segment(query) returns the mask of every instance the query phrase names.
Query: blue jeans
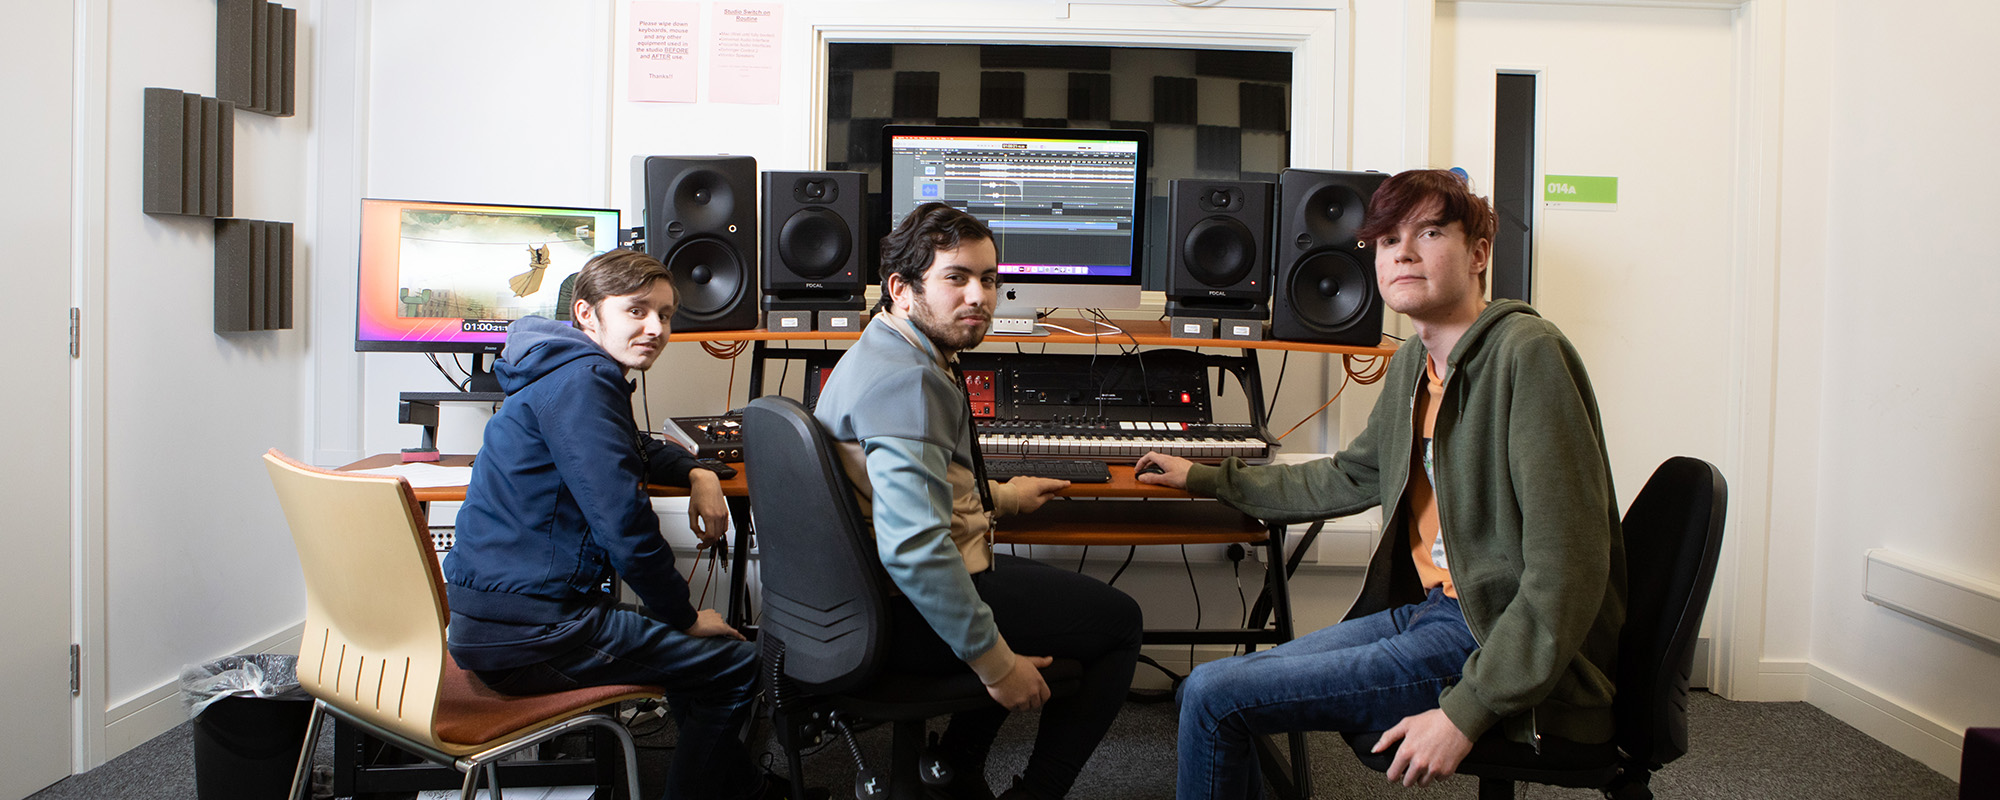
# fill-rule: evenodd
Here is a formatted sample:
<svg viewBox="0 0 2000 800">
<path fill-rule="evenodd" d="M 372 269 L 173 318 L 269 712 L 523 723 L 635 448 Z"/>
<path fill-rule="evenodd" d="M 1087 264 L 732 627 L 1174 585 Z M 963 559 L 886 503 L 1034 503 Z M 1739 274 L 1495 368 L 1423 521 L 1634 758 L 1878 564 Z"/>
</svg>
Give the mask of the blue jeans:
<svg viewBox="0 0 2000 800">
<path fill-rule="evenodd" d="M 601 624 L 587 643 L 549 660 L 513 670 L 481 671 L 476 674 L 494 690 L 511 694 L 536 694 L 596 685 L 631 684 L 664 686 L 678 736 L 668 771 L 665 797 L 669 800 L 726 800 L 751 796 L 761 789 L 761 781 L 741 737 L 756 695 L 758 658 L 755 644 L 727 639 L 692 637 L 634 609 L 622 608 L 604 613 Z"/>
<path fill-rule="evenodd" d="M 1252 746 L 1253 735 L 1303 731 L 1365 732 L 1387 730 L 1405 717 L 1439 707 L 1439 693 L 1460 676 L 1465 660 L 1476 647 L 1456 600 L 1433 588 L 1422 603 L 1403 606 L 1336 624 L 1272 649 L 1204 664 L 1194 669 L 1180 689 L 1177 797 L 1181 800 L 1204 798 L 1257 798 L 1262 787 Z"/>
</svg>

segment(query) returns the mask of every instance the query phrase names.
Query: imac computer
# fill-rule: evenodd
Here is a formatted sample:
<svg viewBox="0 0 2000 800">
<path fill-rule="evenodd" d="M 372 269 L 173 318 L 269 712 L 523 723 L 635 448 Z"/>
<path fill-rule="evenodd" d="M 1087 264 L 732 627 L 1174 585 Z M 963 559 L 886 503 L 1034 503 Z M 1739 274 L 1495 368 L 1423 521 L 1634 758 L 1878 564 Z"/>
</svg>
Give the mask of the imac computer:
<svg viewBox="0 0 2000 800">
<path fill-rule="evenodd" d="M 466 391 L 501 391 L 485 362 L 501 351 L 509 323 L 529 314 L 568 320 L 575 276 L 591 256 L 616 246 L 620 219 L 617 209 L 558 208 L 368 199 L 362 203 L 357 302 L 356 351 L 474 354 Z"/>
<path fill-rule="evenodd" d="M 884 127 L 883 194 L 891 228 L 924 202 L 942 202 L 964 210 L 985 222 L 994 232 L 1003 287 L 992 330 L 1000 334 L 1041 335 L 1034 323 L 1040 308 L 1134 309 L 1139 307 L 1149 151 L 1146 133 L 1135 130 L 1061 129 L 960 126 L 889 125 Z"/>
</svg>

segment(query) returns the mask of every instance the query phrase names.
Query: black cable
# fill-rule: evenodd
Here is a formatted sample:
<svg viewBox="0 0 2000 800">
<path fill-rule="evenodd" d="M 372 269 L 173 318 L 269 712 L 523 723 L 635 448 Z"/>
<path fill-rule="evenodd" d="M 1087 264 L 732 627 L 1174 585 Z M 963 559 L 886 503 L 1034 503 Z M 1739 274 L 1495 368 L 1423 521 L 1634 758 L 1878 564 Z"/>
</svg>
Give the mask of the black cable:
<svg viewBox="0 0 2000 800">
<path fill-rule="evenodd" d="M 1194 598 L 1196 614 L 1193 628 L 1198 630 L 1201 624 L 1202 610 L 1198 589 L 1192 572 L 1191 563 L 1188 557 L 1185 544 L 1179 545 L 1183 561 L 1184 567 L 1190 583 L 1191 592 Z M 1195 665 L 1195 645 L 1190 643 L 1189 647 L 1190 673 Z"/>
<path fill-rule="evenodd" d="M 1136 552 L 1136 546 L 1128 546 L 1128 554 L 1124 561 L 1106 583 L 1113 586 L 1117 580 L 1131 563 Z"/>
<path fill-rule="evenodd" d="M 446 369 L 438 358 L 436 353 L 426 353 L 427 358 L 434 367 L 445 380 L 456 389 L 463 391 L 467 391 L 467 383 L 451 375 Z M 454 365 L 457 362 L 454 357 Z"/>
<path fill-rule="evenodd" d="M 1085 561 L 1087 558 L 1089 546 L 1085 545 L 1082 549 L 1076 570 L 1079 574 L 1083 573 Z"/>
<path fill-rule="evenodd" d="M 1288 365 L 1290 350 L 1285 350 L 1281 358 L 1280 371 L 1276 383 L 1266 404 L 1267 411 L 1276 407 L 1280 396 Z"/>
<path fill-rule="evenodd" d="M 650 401 L 647 392 L 647 371 L 642 371 L 638 382 L 645 425 L 644 430 L 649 433 L 654 429 L 650 416 Z"/>
</svg>

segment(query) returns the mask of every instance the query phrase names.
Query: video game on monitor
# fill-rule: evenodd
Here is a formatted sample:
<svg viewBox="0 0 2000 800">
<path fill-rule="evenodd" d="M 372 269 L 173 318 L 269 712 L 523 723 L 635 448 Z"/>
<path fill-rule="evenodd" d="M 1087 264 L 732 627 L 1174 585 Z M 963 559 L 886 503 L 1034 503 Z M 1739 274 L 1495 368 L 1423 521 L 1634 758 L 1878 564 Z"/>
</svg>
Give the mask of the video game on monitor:
<svg viewBox="0 0 2000 800">
<path fill-rule="evenodd" d="M 945 126 L 885 125 L 884 192 L 891 226 L 924 202 L 944 202 L 981 218 L 994 232 L 1004 287 L 994 326 L 995 333 L 1027 333 L 1037 307 L 1138 308 L 1146 185 L 1147 140 L 1143 131 Z"/>
<path fill-rule="evenodd" d="M 575 275 L 589 258 L 616 245 L 620 218 L 616 209 L 557 208 L 368 199 L 363 201 L 357 303 L 356 350 L 381 351 L 498 354 L 510 322 L 530 314 L 569 320 Z M 498 391 L 476 355 L 471 391 Z"/>
</svg>

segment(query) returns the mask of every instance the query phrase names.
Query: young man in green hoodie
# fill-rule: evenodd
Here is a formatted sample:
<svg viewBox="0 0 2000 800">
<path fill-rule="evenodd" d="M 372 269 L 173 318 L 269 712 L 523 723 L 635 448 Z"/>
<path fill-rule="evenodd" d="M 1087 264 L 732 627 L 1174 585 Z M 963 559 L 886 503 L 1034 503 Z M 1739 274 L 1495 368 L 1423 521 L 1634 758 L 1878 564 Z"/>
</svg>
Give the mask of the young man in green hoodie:
<svg viewBox="0 0 2000 800">
<path fill-rule="evenodd" d="M 1290 523 L 1343 516 L 1380 504 L 1386 520 L 1360 596 L 1344 621 L 1270 650 L 1204 664 L 1181 687 L 1178 793 L 1180 799 L 1254 797 L 1259 790 L 1250 743 L 1255 735 L 1304 730 L 1384 733 L 1376 751 L 1397 750 L 1387 776 L 1406 785 L 1426 785 L 1451 775 L 1479 737 L 1497 727 L 1510 739 L 1540 747 L 1545 735 L 1594 744 L 1611 738 L 1614 657 L 1625 610 L 1625 568 L 1619 520 L 1596 401 L 1579 355 L 1563 334 L 1523 302 L 1485 300 L 1485 280 L 1495 224 L 1494 212 L 1457 175 L 1436 169 L 1398 173 L 1377 189 L 1358 238 L 1375 250 L 1376 278 L 1386 306 L 1409 317 L 1417 334 L 1395 354 L 1365 430 L 1339 455 L 1304 464 L 1250 468 L 1235 460 L 1214 468 L 1151 452 L 1137 462 L 1166 470 L 1139 480 L 1207 494 L 1266 521 Z"/>
</svg>

